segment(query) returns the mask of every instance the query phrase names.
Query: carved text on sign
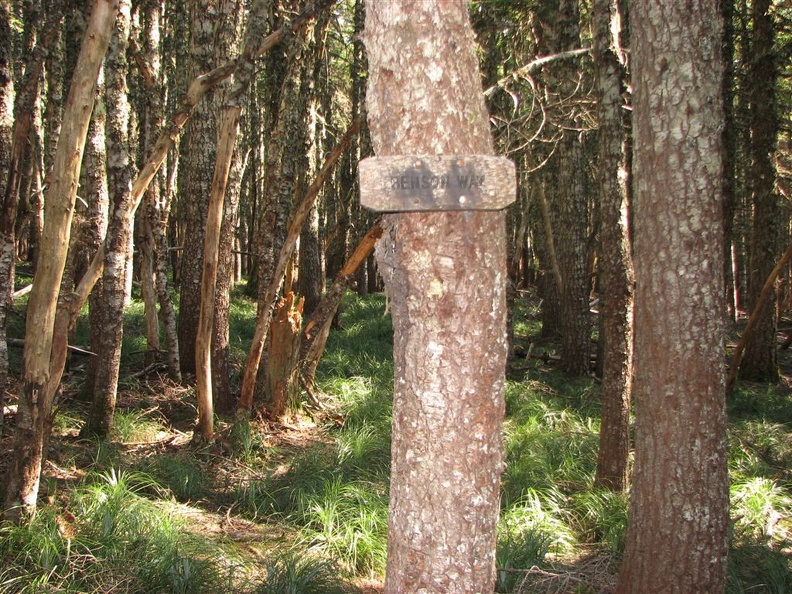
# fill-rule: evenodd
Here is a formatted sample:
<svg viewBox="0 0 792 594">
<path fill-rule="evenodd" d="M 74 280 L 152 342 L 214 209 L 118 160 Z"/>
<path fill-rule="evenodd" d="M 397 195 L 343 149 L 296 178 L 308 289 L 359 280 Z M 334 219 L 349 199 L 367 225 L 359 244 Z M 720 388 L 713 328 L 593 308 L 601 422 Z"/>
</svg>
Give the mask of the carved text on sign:
<svg viewBox="0 0 792 594">
<path fill-rule="evenodd" d="M 516 188 L 514 164 L 508 159 L 487 155 L 439 156 L 408 156 L 374 157 L 362 160 L 359 165 L 361 204 L 373 210 L 385 212 L 443 210 L 500 210 L 515 200 Z"/>
</svg>

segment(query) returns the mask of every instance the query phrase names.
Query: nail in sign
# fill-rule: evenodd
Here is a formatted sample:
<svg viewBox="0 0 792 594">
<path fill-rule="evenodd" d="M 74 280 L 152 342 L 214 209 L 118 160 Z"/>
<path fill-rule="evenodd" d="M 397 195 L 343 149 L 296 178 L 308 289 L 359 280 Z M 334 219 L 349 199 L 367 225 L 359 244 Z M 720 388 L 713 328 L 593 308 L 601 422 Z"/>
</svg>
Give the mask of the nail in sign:
<svg viewBox="0 0 792 594">
<path fill-rule="evenodd" d="M 359 162 L 359 173 L 361 204 L 374 211 L 391 212 L 453 210 L 500 210 L 512 203 L 516 195 L 516 177 L 514 163 L 507 158 L 485 155 L 447 156 L 402 156 L 370 157 Z"/>
</svg>

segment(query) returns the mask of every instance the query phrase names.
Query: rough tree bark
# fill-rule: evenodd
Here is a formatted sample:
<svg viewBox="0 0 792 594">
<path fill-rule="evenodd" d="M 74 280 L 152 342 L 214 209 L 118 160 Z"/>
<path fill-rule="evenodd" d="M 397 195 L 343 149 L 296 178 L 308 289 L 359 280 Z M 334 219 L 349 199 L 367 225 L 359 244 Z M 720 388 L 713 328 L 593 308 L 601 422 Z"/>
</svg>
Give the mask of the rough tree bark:
<svg viewBox="0 0 792 594">
<path fill-rule="evenodd" d="M 169 376 L 175 381 L 180 382 L 181 376 L 175 308 L 168 289 L 168 243 L 166 231 L 170 210 L 170 195 L 165 186 L 165 174 L 161 169 L 146 191 L 143 200 L 144 207 L 139 217 L 142 239 L 140 249 L 141 268 L 140 274 L 147 319 L 148 350 L 159 348 L 159 319 L 164 327 L 165 345 L 165 357 Z M 157 135 L 163 123 L 163 108 L 164 91 L 162 87 L 163 78 L 160 52 L 161 4 L 155 0 L 147 0 L 141 4 L 142 19 L 141 48 L 132 52 L 143 79 L 143 84 L 146 91 L 142 108 L 144 154 L 149 154 L 153 149 Z M 159 302 L 159 317 L 156 311 L 156 302 Z"/>
<path fill-rule="evenodd" d="M 108 224 L 109 198 L 107 183 L 106 136 L 106 122 L 105 89 L 102 72 L 100 74 L 99 87 L 88 134 L 81 172 L 80 196 L 87 204 L 86 219 L 80 227 L 81 238 L 77 245 L 82 247 L 82 252 L 79 256 L 81 268 L 76 275 L 79 277 L 105 238 Z M 100 353 L 100 345 L 103 339 L 102 326 L 102 289 L 101 281 L 96 284 L 89 298 L 89 318 L 91 352 Z M 97 357 L 90 357 L 86 366 L 86 372 L 82 393 L 88 400 L 93 393 L 98 367 L 104 363 Z"/>
<path fill-rule="evenodd" d="M 179 159 L 179 202 L 180 216 L 184 223 L 183 247 L 179 263 L 180 293 L 178 336 L 182 373 L 196 374 L 196 351 L 199 322 L 205 229 L 218 141 L 218 117 L 220 89 L 212 89 L 196 108 L 196 117 L 192 118 L 186 126 Z M 199 0 L 190 3 L 191 9 L 190 70 L 196 75 L 210 70 L 228 58 L 222 54 L 224 47 L 216 30 L 222 30 L 225 16 L 220 3 L 209 0 Z"/>
<path fill-rule="evenodd" d="M 295 293 L 290 291 L 275 305 L 271 329 L 272 339 L 269 343 L 267 363 L 267 379 L 265 391 L 265 405 L 268 417 L 274 420 L 278 420 L 290 411 L 296 410 L 299 403 L 298 360 L 304 301 L 301 299 L 295 303 Z"/>
<path fill-rule="evenodd" d="M 17 194 L 13 193 L 10 202 L 6 190 L 10 176 L 9 167 L 12 144 L 14 89 L 13 78 L 13 49 L 10 22 L 10 8 L 8 0 L 0 0 L 0 194 L 2 210 L 0 217 L 0 428 L 3 424 L 5 395 L 8 372 L 8 354 L 6 337 L 7 313 L 12 305 L 15 251 L 16 243 L 14 230 L 18 198 Z"/>
<path fill-rule="evenodd" d="M 105 241 L 104 267 L 101 284 L 100 327 L 100 341 L 97 347 L 100 362 L 95 375 L 92 406 L 87 420 L 81 431 L 82 436 L 108 437 L 115 411 L 123 335 L 123 322 L 124 308 L 128 298 L 127 264 L 132 246 L 132 220 L 118 215 L 127 210 L 131 199 L 132 165 L 129 143 L 129 125 L 130 107 L 126 82 L 128 67 L 126 56 L 130 26 L 130 5 L 128 0 L 119 0 L 120 8 L 106 61 L 105 74 L 107 117 L 106 127 L 108 188 L 111 200 L 111 209 Z"/>
<path fill-rule="evenodd" d="M 413 592 L 473 593 L 494 591 L 494 558 L 503 452 L 501 440 L 505 365 L 507 352 L 505 287 L 506 277 L 505 213 L 496 211 L 388 214 L 385 233 L 377 246 L 377 257 L 393 306 L 395 378 L 386 594 Z M 493 150 L 466 1 L 427 0 L 415 3 L 377 2 L 367 5 L 365 41 L 369 59 L 368 118 L 374 150 L 379 156 L 399 154 L 493 154 Z"/>
<path fill-rule="evenodd" d="M 47 389 L 52 380 L 50 362 L 59 289 L 67 254 L 71 221 L 85 140 L 95 95 L 98 73 L 107 48 L 118 8 L 116 0 L 97 0 L 83 42 L 66 106 L 63 128 L 60 135 L 53 165 L 53 173 L 47 195 L 41 258 L 36 272 L 28 306 L 23 388 L 20 394 L 14 442 L 14 456 L 8 472 L 3 515 L 8 519 L 19 520 L 36 509 L 41 468 L 45 454 L 44 444 L 50 428 L 53 391 Z"/>
<path fill-rule="evenodd" d="M 633 318 L 633 286 L 634 282 L 628 226 L 628 181 L 622 99 L 624 70 L 616 51 L 621 51 L 619 40 L 620 28 L 616 26 L 616 35 L 612 38 L 612 22 L 621 22 L 617 3 L 610 0 L 595 0 L 592 7 L 593 49 L 598 98 L 599 138 L 598 182 L 600 193 L 600 256 L 599 265 L 602 356 L 602 407 L 599 454 L 595 484 L 618 492 L 627 488 L 628 474 L 630 408 L 632 381 Z"/>
<path fill-rule="evenodd" d="M 688 594 L 693 592 L 724 593 L 729 520 L 724 375 L 724 318 L 721 161 L 723 116 L 721 97 L 720 13 L 717 0 L 703 0 L 689 3 L 634 3 L 631 7 L 634 155 L 634 262 L 636 279 L 634 393 L 636 406 L 635 463 L 625 555 L 618 581 L 617 594 Z"/>
</svg>

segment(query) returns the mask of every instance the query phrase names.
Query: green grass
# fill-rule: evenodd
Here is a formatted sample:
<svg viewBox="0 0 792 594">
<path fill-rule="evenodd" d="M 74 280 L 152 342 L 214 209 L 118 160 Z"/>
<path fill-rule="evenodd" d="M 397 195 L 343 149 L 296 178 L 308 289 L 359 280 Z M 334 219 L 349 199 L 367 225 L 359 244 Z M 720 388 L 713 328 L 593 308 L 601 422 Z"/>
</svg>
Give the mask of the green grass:
<svg viewBox="0 0 792 594">
<path fill-rule="evenodd" d="M 190 452 L 160 455 L 149 462 L 145 467 L 150 474 L 179 501 L 184 502 L 199 500 L 207 496 L 212 487 L 210 479 L 207 475 L 204 467 L 198 459 Z"/>
<path fill-rule="evenodd" d="M 3 526 L 0 549 L 0 592 L 192 592 L 233 591 L 245 594 L 296 592 L 311 594 L 354 592 L 351 576 L 383 578 L 385 563 L 393 374 L 391 325 L 381 294 L 362 298 L 347 296 L 342 305 L 339 330 L 332 331 L 315 380 L 326 408 L 309 438 L 273 445 L 264 425 L 233 422 L 227 432 L 228 449 L 152 448 L 132 465 L 143 472 L 116 470 L 131 467 L 124 443 L 154 444 L 173 422 L 145 395 L 118 411 L 112 440 L 81 446 L 92 453 L 84 466 L 93 469 L 77 488 L 48 479 L 50 498 L 27 528 Z M 598 383 L 589 379 L 571 380 L 541 364 L 530 364 L 507 381 L 504 443 L 506 455 L 497 546 L 498 592 L 516 592 L 521 570 L 595 553 L 615 569 L 624 551 L 628 496 L 594 489 L 600 412 Z M 792 592 L 789 549 L 792 523 L 792 403 L 787 389 L 742 383 L 729 401 L 729 461 L 732 529 L 728 594 Z M 243 562 L 209 538 L 197 535 L 179 520 L 177 500 L 251 522 L 277 535 L 256 559 Z M 232 358 L 242 365 L 252 333 L 255 305 L 236 287 L 231 308 Z M 524 305 L 516 314 L 518 334 L 536 336 L 536 312 Z M 83 414 L 64 406 L 58 425 L 60 434 L 74 433 Z M 140 348 L 132 333 L 141 331 L 142 311 L 137 305 L 130 310 L 132 330 L 126 350 Z M 181 392 L 180 403 L 187 407 L 194 397 L 191 392 Z"/>
<path fill-rule="evenodd" d="M 215 592 L 228 584 L 230 571 L 218 549 L 209 542 L 195 539 L 181 528 L 178 518 L 156 499 L 164 494 L 159 485 L 149 476 L 140 473 L 112 471 L 90 476 L 81 486 L 70 492 L 66 506 L 45 506 L 26 527 L 3 525 L 0 549 L 3 558 L 8 561 L 0 574 L 0 592 L 105 592 L 120 591 L 132 593 L 156 592 L 177 594 Z"/>
<path fill-rule="evenodd" d="M 359 591 L 340 577 L 342 573 L 341 569 L 325 559 L 294 551 L 287 551 L 274 557 L 267 563 L 265 579 L 256 585 L 251 594 L 354 594 Z"/>
</svg>

